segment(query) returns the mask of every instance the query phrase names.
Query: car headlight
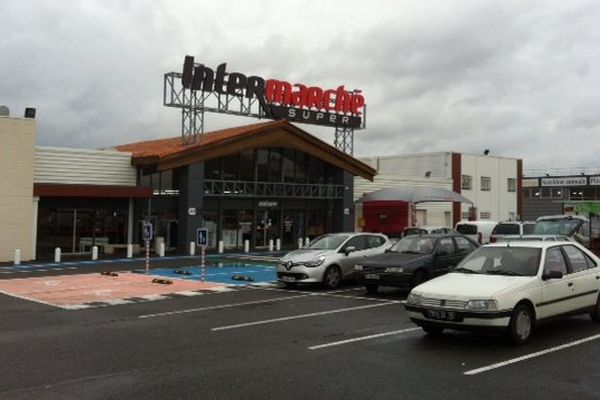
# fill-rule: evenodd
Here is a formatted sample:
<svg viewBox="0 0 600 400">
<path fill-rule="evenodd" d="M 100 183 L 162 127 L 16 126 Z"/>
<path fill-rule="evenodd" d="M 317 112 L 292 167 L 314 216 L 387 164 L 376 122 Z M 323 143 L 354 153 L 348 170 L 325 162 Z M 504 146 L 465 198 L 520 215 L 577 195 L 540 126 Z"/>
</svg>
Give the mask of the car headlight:
<svg viewBox="0 0 600 400">
<path fill-rule="evenodd" d="M 420 305 L 422 300 L 422 296 L 416 294 L 410 293 L 407 298 L 407 304 L 412 305 Z"/>
<path fill-rule="evenodd" d="M 354 268 L 355 271 L 363 271 L 363 266 L 358 264 L 356 264 Z"/>
<path fill-rule="evenodd" d="M 307 267 L 316 267 L 320 265 L 324 262 L 325 258 L 325 256 L 320 256 L 318 258 L 304 262 L 304 265 Z"/>
<path fill-rule="evenodd" d="M 384 272 L 395 273 L 403 273 L 403 267 L 387 267 Z"/>
<path fill-rule="evenodd" d="M 466 309 L 477 311 L 494 311 L 498 310 L 498 304 L 496 300 L 469 300 L 466 305 Z"/>
</svg>

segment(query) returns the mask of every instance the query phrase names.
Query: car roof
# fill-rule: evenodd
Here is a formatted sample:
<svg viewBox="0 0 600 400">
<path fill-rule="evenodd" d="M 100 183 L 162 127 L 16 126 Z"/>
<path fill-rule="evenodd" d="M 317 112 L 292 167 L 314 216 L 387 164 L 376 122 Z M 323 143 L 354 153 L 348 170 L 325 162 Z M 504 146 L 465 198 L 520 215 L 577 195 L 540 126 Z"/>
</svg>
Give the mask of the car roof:
<svg viewBox="0 0 600 400">
<path fill-rule="evenodd" d="M 481 247 L 520 247 L 543 248 L 552 247 L 558 245 L 573 245 L 575 242 L 567 241 L 536 241 L 507 241 L 491 243 Z"/>
<path fill-rule="evenodd" d="M 584 221 L 588 221 L 588 218 L 585 217 L 580 215 L 552 215 L 548 216 L 542 216 L 537 218 L 537 221 L 551 220 L 570 219 L 579 219 Z"/>
</svg>

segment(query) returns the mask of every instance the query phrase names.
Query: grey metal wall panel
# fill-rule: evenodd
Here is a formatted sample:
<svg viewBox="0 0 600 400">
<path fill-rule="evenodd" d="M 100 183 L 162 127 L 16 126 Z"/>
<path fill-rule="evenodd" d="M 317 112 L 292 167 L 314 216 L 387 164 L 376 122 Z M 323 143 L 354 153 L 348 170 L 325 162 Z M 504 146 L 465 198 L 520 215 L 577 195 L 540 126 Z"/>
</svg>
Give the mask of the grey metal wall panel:
<svg viewBox="0 0 600 400">
<path fill-rule="evenodd" d="M 90 150 L 36 146 L 35 157 L 35 168 L 34 183 L 74 184 L 107 185 L 115 185 L 132 186 L 136 184 L 136 170 L 131 164 L 131 154 L 127 153 L 109 150 Z"/>
</svg>

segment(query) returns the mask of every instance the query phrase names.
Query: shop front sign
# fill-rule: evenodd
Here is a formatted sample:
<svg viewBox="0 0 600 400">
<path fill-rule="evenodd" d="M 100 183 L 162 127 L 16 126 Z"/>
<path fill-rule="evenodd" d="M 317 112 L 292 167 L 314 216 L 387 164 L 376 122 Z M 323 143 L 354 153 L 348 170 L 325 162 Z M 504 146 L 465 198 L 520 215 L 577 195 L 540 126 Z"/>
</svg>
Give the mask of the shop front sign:
<svg viewBox="0 0 600 400">
<path fill-rule="evenodd" d="M 561 177 L 557 178 L 541 178 L 541 186 L 583 186 L 587 185 L 587 177 Z"/>
<path fill-rule="evenodd" d="M 348 128 L 361 128 L 365 104 L 365 100 L 360 90 L 347 91 L 343 84 L 334 89 L 323 89 L 319 87 L 273 79 L 267 79 L 257 76 L 247 76 L 238 72 L 227 72 L 225 63 L 218 65 L 216 71 L 202 64 L 195 64 L 193 56 L 185 56 L 181 81 L 184 88 L 194 91 L 200 91 L 226 95 L 233 95 L 250 99 L 257 98 L 263 111 L 267 117 L 275 119 L 285 119 L 289 121 Z"/>
<path fill-rule="evenodd" d="M 263 200 L 258 202 L 258 207 L 261 208 L 277 208 L 278 206 L 278 202 L 276 201 Z"/>
</svg>

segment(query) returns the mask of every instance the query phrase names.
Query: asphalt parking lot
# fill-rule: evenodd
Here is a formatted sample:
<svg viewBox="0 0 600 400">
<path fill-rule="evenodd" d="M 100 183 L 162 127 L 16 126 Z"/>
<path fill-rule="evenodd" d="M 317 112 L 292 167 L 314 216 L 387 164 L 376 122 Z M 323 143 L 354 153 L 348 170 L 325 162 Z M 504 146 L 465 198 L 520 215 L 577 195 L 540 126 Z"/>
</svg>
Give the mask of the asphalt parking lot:
<svg viewBox="0 0 600 400">
<path fill-rule="evenodd" d="M 69 310 L 0 294 L 0 315 L 0 398 L 5 399 L 200 399 L 559 399 L 563 398 L 600 399 L 600 328 L 584 316 L 569 318 L 541 326 L 530 344 L 518 347 L 497 336 L 450 332 L 436 338 L 427 337 L 409 321 L 403 308 L 404 294 L 391 290 L 367 297 L 361 287 L 349 284 L 334 292 L 315 288 L 285 289 L 277 285 L 259 286 L 242 286 L 226 291 L 207 291 L 197 296 L 174 295 L 159 301 L 149 301 L 75 310 Z"/>
</svg>

